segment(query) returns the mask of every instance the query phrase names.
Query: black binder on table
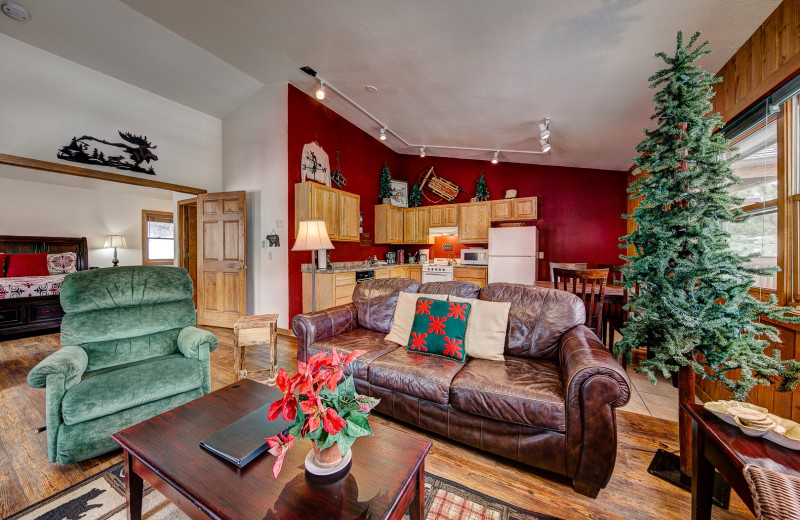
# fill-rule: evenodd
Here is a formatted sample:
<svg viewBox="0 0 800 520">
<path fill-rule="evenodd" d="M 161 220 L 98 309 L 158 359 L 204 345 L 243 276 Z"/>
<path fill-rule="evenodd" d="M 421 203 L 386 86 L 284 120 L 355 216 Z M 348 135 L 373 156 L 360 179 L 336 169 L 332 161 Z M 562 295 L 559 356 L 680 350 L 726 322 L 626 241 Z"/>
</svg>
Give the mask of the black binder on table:
<svg viewBox="0 0 800 520">
<path fill-rule="evenodd" d="M 270 448 L 264 439 L 286 431 L 292 423 L 279 417 L 271 422 L 267 418 L 270 402 L 204 439 L 198 443 L 201 447 L 241 468 Z"/>
</svg>

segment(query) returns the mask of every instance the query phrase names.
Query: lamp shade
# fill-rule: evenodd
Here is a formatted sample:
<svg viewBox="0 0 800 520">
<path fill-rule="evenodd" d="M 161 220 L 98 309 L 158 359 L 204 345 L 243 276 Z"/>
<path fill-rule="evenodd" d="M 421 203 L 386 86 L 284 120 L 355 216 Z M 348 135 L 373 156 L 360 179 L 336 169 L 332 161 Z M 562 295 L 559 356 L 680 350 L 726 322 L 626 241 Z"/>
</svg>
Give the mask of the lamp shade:
<svg viewBox="0 0 800 520">
<path fill-rule="evenodd" d="M 325 222 L 322 220 L 304 220 L 299 222 L 299 227 L 296 240 L 291 251 L 329 250 L 334 248 L 329 238 Z"/>
<path fill-rule="evenodd" d="M 104 244 L 103 248 L 126 248 L 127 246 L 125 237 L 121 235 L 107 235 Z"/>
</svg>

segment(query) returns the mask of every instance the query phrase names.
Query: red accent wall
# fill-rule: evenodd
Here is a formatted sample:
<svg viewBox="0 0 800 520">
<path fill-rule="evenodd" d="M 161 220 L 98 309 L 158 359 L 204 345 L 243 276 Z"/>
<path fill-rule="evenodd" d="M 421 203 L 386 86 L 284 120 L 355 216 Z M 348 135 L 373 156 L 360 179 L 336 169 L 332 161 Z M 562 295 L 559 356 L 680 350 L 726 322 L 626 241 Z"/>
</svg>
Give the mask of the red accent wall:
<svg viewBox="0 0 800 520">
<path fill-rule="evenodd" d="M 316 139 L 329 157 L 331 169 L 335 169 L 335 152 L 340 151 L 340 168 L 347 183 L 341 190 L 360 194 L 360 200 L 364 232 L 370 234 L 367 239 L 363 234 L 361 243 L 349 242 L 333 242 L 335 249 L 331 251 L 331 262 L 363 260 L 375 254 L 381 260 L 390 247 L 372 245 L 374 241 L 374 205 L 378 203 L 379 178 L 385 161 L 393 178 L 399 178 L 398 155 L 373 136 L 369 135 L 318 101 L 289 84 L 288 95 L 288 181 L 289 185 L 288 218 L 291 239 L 288 245 L 290 250 L 294 243 L 294 185 L 302 180 L 300 166 L 303 145 Z M 299 252 L 289 252 L 289 304 L 290 318 L 302 311 L 302 287 L 301 264 L 310 262 L 311 253 L 307 251 Z M 391 250 L 398 249 L 394 245 Z"/>
<path fill-rule="evenodd" d="M 294 184 L 301 181 L 300 164 L 303 145 L 316 139 L 329 155 L 331 168 L 335 168 L 335 152 L 340 150 L 340 166 L 347 183 L 343 190 L 360 194 L 364 228 L 369 237 L 362 236 L 362 243 L 335 242 L 331 261 L 357 261 L 376 254 L 380 260 L 388 250 L 398 250 L 397 246 L 374 246 L 374 206 L 378 201 L 379 178 L 383 162 L 387 163 L 393 178 L 408 180 L 410 189 L 422 170 L 434 166 L 438 175 L 473 193 L 479 173 L 484 171 L 491 199 L 501 199 L 507 189 L 518 189 L 518 197 L 539 196 L 539 218 L 534 224 L 539 228 L 540 250 L 546 255 L 539 263 L 539 279 L 549 279 L 548 261 L 621 264 L 618 238 L 626 234 L 626 222 L 620 218 L 626 209 L 627 172 L 507 163 L 492 164 L 488 161 L 416 156 L 396 154 L 372 135 L 366 133 L 319 102 L 289 84 L 288 101 L 288 157 L 289 209 L 288 222 L 291 232 L 290 249 L 294 242 Z M 289 251 L 289 309 L 291 317 L 302 311 L 302 281 L 300 265 L 310 261 L 310 253 Z M 429 246 L 434 257 L 446 256 L 440 246 L 447 237 L 438 237 L 436 244 Z M 472 195 L 462 193 L 455 202 L 468 202 Z M 402 246 L 409 253 L 424 246 Z M 458 255 L 460 248 L 457 243 L 452 251 Z M 424 206 L 432 204 L 423 199 Z"/>
</svg>

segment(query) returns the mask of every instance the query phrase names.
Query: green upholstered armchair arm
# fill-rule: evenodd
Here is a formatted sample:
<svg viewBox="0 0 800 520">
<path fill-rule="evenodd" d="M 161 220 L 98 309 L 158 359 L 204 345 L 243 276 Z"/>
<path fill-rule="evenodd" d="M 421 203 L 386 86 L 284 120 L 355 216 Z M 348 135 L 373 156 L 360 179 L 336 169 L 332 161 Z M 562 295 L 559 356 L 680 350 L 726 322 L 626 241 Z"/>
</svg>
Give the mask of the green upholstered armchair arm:
<svg viewBox="0 0 800 520">
<path fill-rule="evenodd" d="M 42 388 L 46 386 L 48 376 L 53 375 L 60 375 L 64 377 L 64 392 L 79 383 L 88 365 L 88 357 L 86 352 L 83 348 L 76 346 L 64 346 L 64 347 L 50 355 L 35 366 L 29 373 L 27 379 L 28 383 L 31 387 Z"/>
<path fill-rule="evenodd" d="M 177 341 L 179 350 L 187 358 L 202 360 L 208 360 L 208 353 L 216 349 L 218 345 L 218 340 L 212 333 L 192 326 L 184 328 L 180 331 Z M 207 350 L 202 347 L 206 346 Z"/>
</svg>

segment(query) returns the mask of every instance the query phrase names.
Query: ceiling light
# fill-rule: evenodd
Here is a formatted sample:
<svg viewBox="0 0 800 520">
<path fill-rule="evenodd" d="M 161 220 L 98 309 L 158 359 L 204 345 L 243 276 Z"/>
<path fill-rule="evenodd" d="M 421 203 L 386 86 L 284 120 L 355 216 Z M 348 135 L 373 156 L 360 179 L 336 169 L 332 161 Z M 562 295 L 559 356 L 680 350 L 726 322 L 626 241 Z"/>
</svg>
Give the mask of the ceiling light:
<svg viewBox="0 0 800 520">
<path fill-rule="evenodd" d="M 499 151 L 495 151 L 491 161 L 492 164 L 497 164 L 499 161 Z"/>
<path fill-rule="evenodd" d="M 426 147 L 422 146 L 420 148 L 420 158 L 424 158 L 426 157 L 425 148 Z"/>
<path fill-rule="evenodd" d="M 381 128 L 380 131 L 380 135 L 379 139 L 384 142 L 387 138 L 386 134 L 386 130 L 385 128 Z"/>
<path fill-rule="evenodd" d="M 318 100 L 322 100 L 325 98 L 325 94 L 324 81 L 320 80 L 318 89 L 316 90 L 315 95 Z"/>
<path fill-rule="evenodd" d="M 365 88 L 366 91 L 371 93 L 375 93 L 378 92 L 378 88 L 372 85 L 366 85 Z"/>
<path fill-rule="evenodd" d="M 540 142 L 542 153 L 546 153 L 550 151 L 551 147 L 550 143 L 546 140 L 541 138 Z"/>
<path fill-rule="evenodd" d="M 6 15 L 15 20 L 25 22 L 30 20 L 30 15 L 28 11 L 23 7 L 17 4 L 10 2 L 4 2 L 2 5 L 2 10 Z"/>
<path fill-rule="evenodd" d="M 551 133 L 547 127 L 544 123 L 540 123 L 542 124 L 539 124 L 540 135 L 540 139 L 545 140 L 549 138 L 551 134 Z"/>
</svg>

